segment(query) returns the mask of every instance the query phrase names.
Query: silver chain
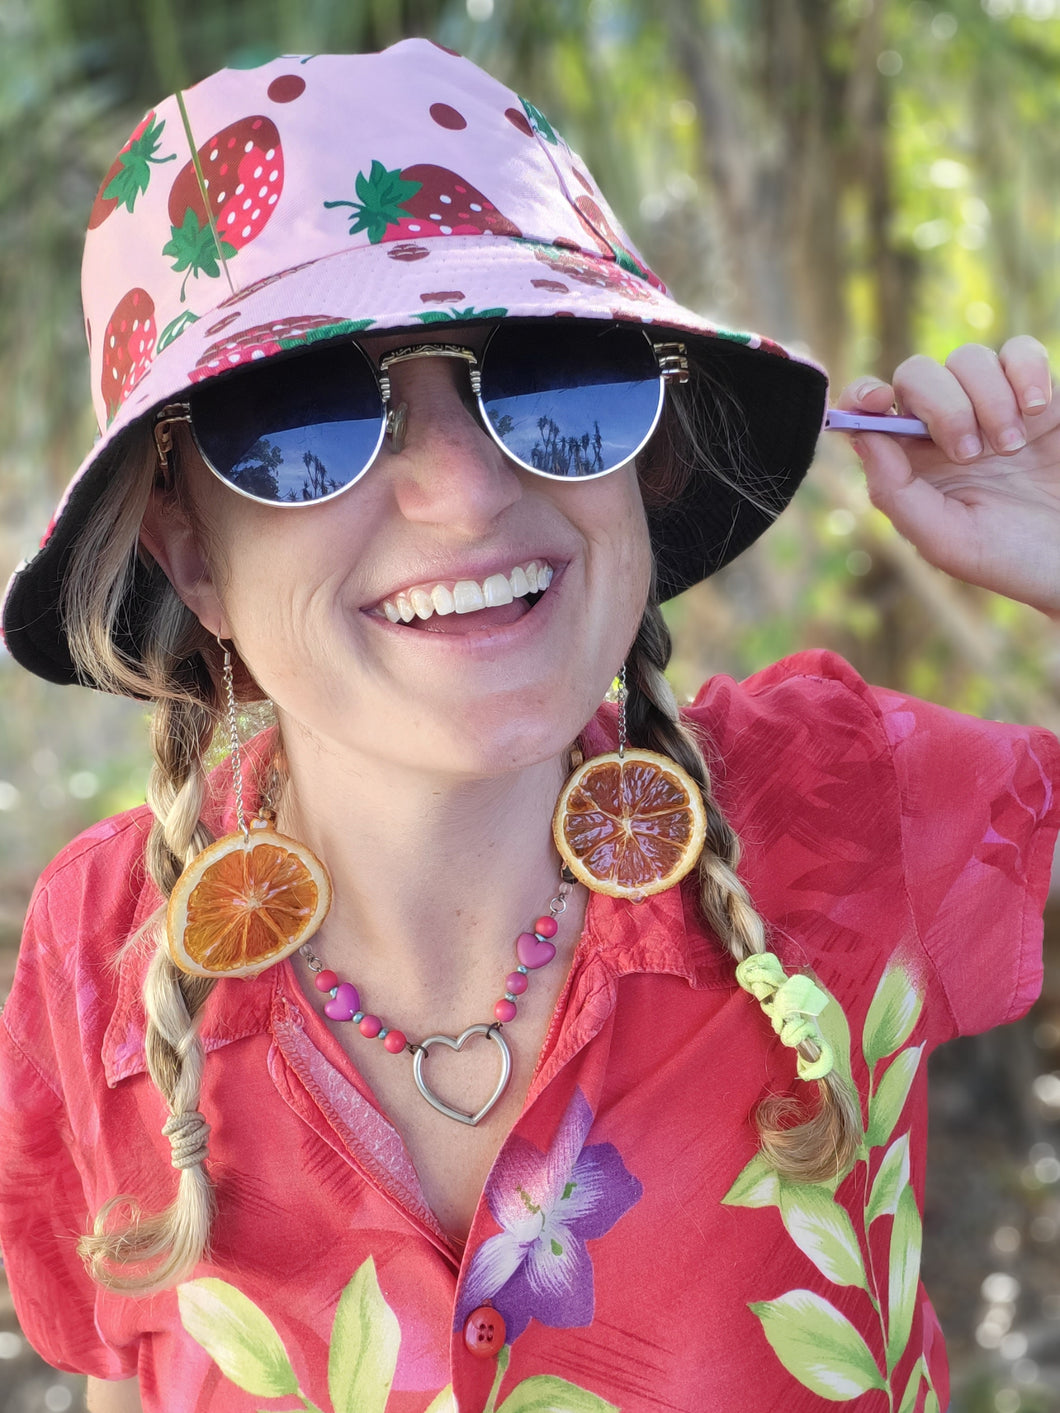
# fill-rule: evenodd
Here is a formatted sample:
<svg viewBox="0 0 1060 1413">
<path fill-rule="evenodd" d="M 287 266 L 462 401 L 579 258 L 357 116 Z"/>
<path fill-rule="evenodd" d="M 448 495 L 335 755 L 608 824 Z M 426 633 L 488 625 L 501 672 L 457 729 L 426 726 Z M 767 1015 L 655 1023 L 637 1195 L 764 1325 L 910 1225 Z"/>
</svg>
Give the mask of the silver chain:
<svg viewBox="0 0 1060 1413">
<path fill-rule="evenodd" d="M 627 741 L 626 705 L 628 694 L 626 678 L 626 666 L 624 662 L 618 675 L 619 686 L 618 697 L 618 753 L 620 760 L 623 759 Z"/>
<path fill-rule="evenodd" d="M 218 639 L 224 653 L 223 670 L 223 678 L 227 704 L 227 721 L 231 754 L 231 768 L 236 802 L 238 827 L 245 840 L 249 840 L 249 832 L 245 818 L 243 794 L 243 783 L 237 713 L 234 689 L 234 676 L 230 653 L 227 647 Z"/>
</svg>

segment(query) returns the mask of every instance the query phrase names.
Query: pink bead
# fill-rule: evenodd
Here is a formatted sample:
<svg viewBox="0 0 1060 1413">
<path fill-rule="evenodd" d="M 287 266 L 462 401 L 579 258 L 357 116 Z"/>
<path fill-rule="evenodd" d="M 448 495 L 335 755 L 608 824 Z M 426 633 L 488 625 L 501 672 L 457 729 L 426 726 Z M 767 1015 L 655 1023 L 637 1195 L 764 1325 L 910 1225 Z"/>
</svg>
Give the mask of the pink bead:
<svg viewBox="0 0 1060 1413">
<path fill-rule="evenodd" d="M 503 997 L 495 1003 L 494 1014 L 497 1020 L 503 1023 L 514 1021 L 517 1013 L 517 1006 Z"/>
<path fill-rule="evenodd" d="M 338 1021 L 350 1021 L 359 1008 L 359 996 L 356 988 L 350 982 L 340 982 L 337 987 L 335 996 L 326 1002 L 324 1008 L 325 1014 L 331 1019 Z"/>
<path fill-rule="evenodd" d="M 510 993 L 516 995 L 521 995 L 528 989 L 528 979 L 525 973 L 517 971 L 510 972 L 505 980 L 505 989 Z"/>
<path fill-rule="evenodd" d="M 360 1032 L 367 1038 L 376 1038 L 382 1028 L 382 1022 L 379 1017 L 371 1014 L 366 1014 L 359 1023 Z"/>
<path fill-rule="evenodd" d="M 540 940 L 534 933 L 523 932 L 516 938 L 516 951 L 520 963 L 532 970 L 542 967 L 552 960 L 557 950 L 552 942 Z"/>
<path fill-rule="evenodd" d="M 407 1041 L 406 1036 L 399 1030 L 391 1029 L 384 1038 L 383 1043 L 384 1047 L 388 1052 L 396 1054 L 401 1052 L 405 1048 Z"/>
<path fill-rule="evenodd" d="M 558 930 L 558 925 L 554 917 L 550 916 L 542 916 L 537 919 L 534 924 L 534 931 L 541 937 L 545 939 L 549 939 L 555 936 Z"/>
<path fill-rule="evenodd" d="M 339 980 L 337 974 L 330 970 L 322 970 L 315 975 L 315 985 L 317 989 L 323 992 L 329 992 L 339 985 Z"/>
</svg>

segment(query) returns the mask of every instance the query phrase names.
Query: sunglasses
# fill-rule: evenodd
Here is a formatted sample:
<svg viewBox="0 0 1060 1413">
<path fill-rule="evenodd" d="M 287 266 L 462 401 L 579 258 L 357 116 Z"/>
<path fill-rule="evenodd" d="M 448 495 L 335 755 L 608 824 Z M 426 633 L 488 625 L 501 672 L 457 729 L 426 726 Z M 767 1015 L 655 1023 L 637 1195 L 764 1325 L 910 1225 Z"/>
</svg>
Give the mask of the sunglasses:
<svg viewBox="0 0 1060 1413">
<path fill-rule="evenodd" d="M 390 369 L 397 363 L 426 356 L 465 361 L 482 424 L 508 457 L 528 471 L 556 480 L 589 479 L 607 474 L 630 461 L 649 441 L 661 415 L 666 380 L 688 381 L 687 357 L 683 343 L 656 343 L 638 326 L 573 323 L 562 325 L 496 325 L 480 356 L 466 346 L 426 344 L 392 350 L 376 365 L 358 344 L 352 341 L 257 363 L 193 388 L 185 402 L 167 405 L 159 412 L 154 429 L 160 465 L 167 472 L 172 422 L 188 422 L 202 459 L 219 478 L 241 494 L 264 504 L 299 505 L 318 503 L 342 493 L 364 475 L 388 434 L 396 451 L 403 440 L 405 407 L 391 408 Z"/>
</svg>

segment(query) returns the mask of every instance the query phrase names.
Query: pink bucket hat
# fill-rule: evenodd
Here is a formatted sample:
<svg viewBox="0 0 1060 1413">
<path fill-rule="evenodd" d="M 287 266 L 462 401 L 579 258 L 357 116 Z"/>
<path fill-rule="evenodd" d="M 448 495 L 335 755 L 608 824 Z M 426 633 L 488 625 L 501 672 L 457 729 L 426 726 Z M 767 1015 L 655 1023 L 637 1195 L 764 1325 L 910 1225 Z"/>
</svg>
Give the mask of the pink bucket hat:
<svg viewBox="0 0 1060 1413">
<path fill-rule="evenodd" d="M 194 384 L 249 362 L 363 331 L 406 331 L 437 323 L 566 318 L 637 322 L 711 352 L 746 419 L 756 502 L 706 474 L 694 474 L 678 500 L 649 514 L 662 598 L 670 597 L 722 566 L 755 539 L 790 498 L 808 467 L 822 420 L 827 381 L 818 367 L 757 336 L 728 332 L 675 303 L 638 254 L 583 164 L 535 107 L 464 59 L 426 40 L 406 40 L 377 55 L 282 57 L 252 70 L 223 70 L 186 91 L 146 114 L 108 171 L 90 214 L 83 266 L 83 301 L 100 438 L 70 484 L 38 552 L 14 574 L 2 609 L 5 641 L 14 658 L 49 681 L 76 682 L 60 616 L 61 583 L 69 552 L 133 426 Z M 135 652 L 137 604 L 129 602 L 130 648 Z"/>
</svg>

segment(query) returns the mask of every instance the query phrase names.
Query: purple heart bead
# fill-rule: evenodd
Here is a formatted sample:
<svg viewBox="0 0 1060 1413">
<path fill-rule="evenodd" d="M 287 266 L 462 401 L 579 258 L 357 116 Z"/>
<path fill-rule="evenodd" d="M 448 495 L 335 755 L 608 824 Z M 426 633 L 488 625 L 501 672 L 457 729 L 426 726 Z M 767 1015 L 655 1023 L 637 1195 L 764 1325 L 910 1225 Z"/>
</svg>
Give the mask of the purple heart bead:
<svg viewBox="0 0 1060 1413">
<path fill-rule="evenodd" d="M 359 995 L 356 987 L 351 983 L 342 981 L 337 987 L 335 996 L 327 1001 L 324 1006 L 324 1012 L 331 1019 L 338 1021 L 349 1021 L 360 1008 Z"/>
<path fill-rule="evenodd" d="M 550 962 L 555 957 L 556 949 L 553 943 L 539 939 L 534 933 L 524 932 L 518 936 L 516 943 L 517 955 L 521 964 L 532 970 L 540 968 Z"/>
</svg>

